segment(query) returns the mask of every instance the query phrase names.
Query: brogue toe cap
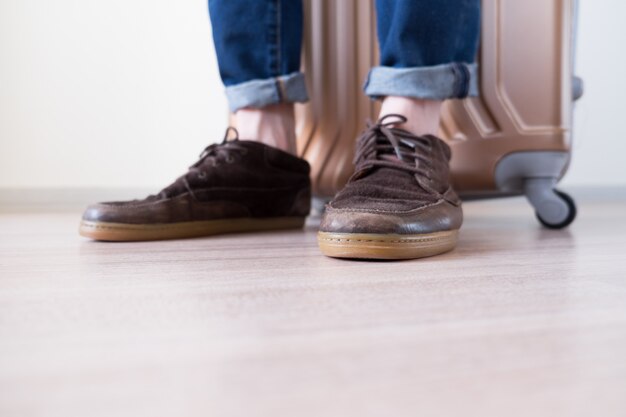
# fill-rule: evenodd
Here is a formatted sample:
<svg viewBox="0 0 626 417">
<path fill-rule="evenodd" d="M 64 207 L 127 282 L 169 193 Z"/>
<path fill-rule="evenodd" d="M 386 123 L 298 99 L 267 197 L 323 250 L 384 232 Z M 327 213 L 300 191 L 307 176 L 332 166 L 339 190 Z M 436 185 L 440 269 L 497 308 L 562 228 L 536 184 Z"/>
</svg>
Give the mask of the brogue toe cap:
<svg viewBox="0 0 626 417">
<path fill-rule="evenodd" d="M 444 200 L 440 200 L 436 203 L 424 206 L 414 210 L 393 212 L 389 211 L 378 211 L 355 209 L 336 209 L 328 205 L 320 223 L 320 231 L 330 233 L 356 233 L 379 234 L 419 234 L 432 233 L 459 229 L 462 223 L 462 210 L 460 206 L 453 205 Z"/>
</svg>

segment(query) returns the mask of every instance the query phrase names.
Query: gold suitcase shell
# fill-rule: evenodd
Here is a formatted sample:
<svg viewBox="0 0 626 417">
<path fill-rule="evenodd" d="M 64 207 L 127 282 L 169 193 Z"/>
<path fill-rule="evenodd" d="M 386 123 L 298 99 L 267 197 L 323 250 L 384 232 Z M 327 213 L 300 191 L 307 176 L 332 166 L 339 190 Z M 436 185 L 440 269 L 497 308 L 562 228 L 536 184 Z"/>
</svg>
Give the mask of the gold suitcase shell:
<svg viewBox="0 0 626 417">
<path fill-rule="evenodd" d="M 478 58 L 480 97 L 445 102 L 439 135 L 452 146 L 452 179 L 456 190 L 465 198 L 525 194 L 534 207 L 541 222 L 548 227 L 565 227 L 575 217 L 575 206 L 570 197 L 554 188 L 567 169 L 571 150 L 572 113 L 575 99 L 582 94 L 582 84 L 573 74 L 574 36 L 577 4 L 575 0 L 482 0 L 481 45 Z M 311 163 L 314 195 L 328 199 L 344 185 L 353 170 L 352 161 L 356 137 L 363 128 L 365 119 L 376 119 L 379 105 L 363 95 L 362 86 L 368 71 L 378 61 L 373 2 L 360 0 L 305 0 L 305 36 L 303 60 L 311 101 L 297 108 L 298 150 Z"/>
</svg>

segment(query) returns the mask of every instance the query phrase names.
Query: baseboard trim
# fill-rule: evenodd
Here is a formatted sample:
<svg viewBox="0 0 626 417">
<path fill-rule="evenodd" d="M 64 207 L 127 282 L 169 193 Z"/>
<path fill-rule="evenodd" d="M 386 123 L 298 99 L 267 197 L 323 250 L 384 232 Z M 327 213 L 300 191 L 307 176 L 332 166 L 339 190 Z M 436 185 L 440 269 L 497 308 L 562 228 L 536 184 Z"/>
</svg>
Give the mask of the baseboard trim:
<svg viewBox="0 0 626 417">
<path fill-rule="evenodd" d="M 156 191 L 154 189 L 138 188 L 0 188 L 0 211 L 7 211 L 27 210 L 38 211 L 80 210 L 89 204 L 100 201 L 108 201 L 131 200 L 137 198 L 142 198 Z"/>
<path fill-rule="evenodd" d="M 131 200 L 137 198 L 142 198 L 156 191 L 154 189 L 140 188 L 0 188 L 0 211 L 15 211 L 20 210 L 41 211 L 80 210 L 89 204 L 100 201 Z M 622 201 L 626 201 L 626 186 L 608 186 L 602 187 L 580 186 L 562 187 L 579 202 Z"/>
</svg>

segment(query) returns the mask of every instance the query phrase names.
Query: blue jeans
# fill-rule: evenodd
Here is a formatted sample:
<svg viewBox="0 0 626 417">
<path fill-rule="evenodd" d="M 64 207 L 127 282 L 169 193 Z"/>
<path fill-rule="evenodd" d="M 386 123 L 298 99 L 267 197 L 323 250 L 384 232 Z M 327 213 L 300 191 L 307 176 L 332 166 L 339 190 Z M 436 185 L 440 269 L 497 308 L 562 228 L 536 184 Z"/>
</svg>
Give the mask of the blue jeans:
<svg viewBox="0 0 626 417">
<path fill-rule="evenodd" d="M 439 100 L 477 95 L 477 68 L 474 61 L 478 45 L 480 17 L 480 0 L 376 0 L 377 26 L 380 50 L 380 65 L 371 69 L 364 87 L 365 93 L 371 97 L 400 96 Z M 303 10 L 301 0 L 209 0 L 209 7 L 220 74 L 225 86 L 231 112 L 246 107 L 257 107 L 284 102 L 305 102 L 308 98 L 304 77 L 300 70 L 300 61 L 302 40 Z"/>
</svg>

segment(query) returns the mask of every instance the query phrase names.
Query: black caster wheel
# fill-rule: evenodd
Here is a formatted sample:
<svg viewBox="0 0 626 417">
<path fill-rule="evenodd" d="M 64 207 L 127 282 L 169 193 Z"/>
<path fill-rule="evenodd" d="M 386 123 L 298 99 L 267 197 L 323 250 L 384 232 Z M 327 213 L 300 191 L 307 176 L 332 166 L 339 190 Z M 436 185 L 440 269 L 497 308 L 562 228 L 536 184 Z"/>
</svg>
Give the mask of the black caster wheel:
<svg viewBox="0 0 626 417">
<path fill-rule="evenodd" d="M 576 217 L 577 213 L 576 205 L 573 199 L 567 194 L 563 192 L 558 190 L 554 190 L 553 192 L 560 201 L 566 205 L 567 211 L 566 215 L 564 219 L 559 221 L 548 220 L 541 215 L 540 211 L 536 211 L 536 216 L 539 222 L 544 226 L 551 229 L 561 229 L 566 227 L 572 223 Z"/>
</svg>

